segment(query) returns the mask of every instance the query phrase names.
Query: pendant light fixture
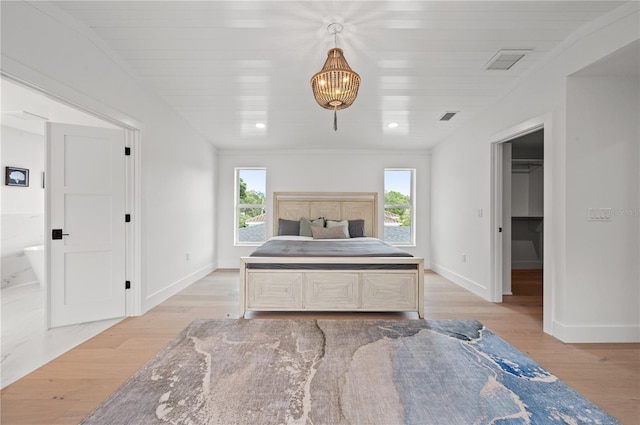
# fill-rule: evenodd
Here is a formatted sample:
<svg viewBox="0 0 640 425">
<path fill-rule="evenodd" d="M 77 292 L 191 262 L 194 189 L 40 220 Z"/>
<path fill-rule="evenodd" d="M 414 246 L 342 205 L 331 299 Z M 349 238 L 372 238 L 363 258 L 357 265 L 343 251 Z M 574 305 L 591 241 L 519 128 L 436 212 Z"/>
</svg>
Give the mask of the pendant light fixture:
<svg viewBox="0 0 640 425">
<path fill-rule="evenodd" d="M 337 35 L 343 30 L 343 26 L 338 23 L 331 23 L 328 27 L 328 32 L 334 36 L 335 47 L 331 49 L 327 52 L 328 57 L 321 71 L 315 74 L 311 79 L 311 85 L 316 101 L 322 108 L 334 110 L 334 131 L 337 131 L 337 110 L 349 107 L 356 99 L 361 80 L 359 75 L 351 69 L 343 55 L 343 50 L 337 47 Z"/>
</svg>

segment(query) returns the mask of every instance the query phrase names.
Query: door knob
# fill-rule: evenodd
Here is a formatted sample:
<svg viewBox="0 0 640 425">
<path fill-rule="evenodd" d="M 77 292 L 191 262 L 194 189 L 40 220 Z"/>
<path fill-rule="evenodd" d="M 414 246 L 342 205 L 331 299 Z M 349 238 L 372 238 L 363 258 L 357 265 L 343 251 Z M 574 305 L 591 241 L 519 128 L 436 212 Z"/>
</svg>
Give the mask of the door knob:
<svg viewBox="0 0 640 425">
<path fill-rule="evenodd" d="M 58 240 L 63 238 L 63 236 L 67 236 L 70 234 L 66 233 L 63 233 L 63 230 L 61 229 L 52 229 L 52 240 Z"/>
</svg>

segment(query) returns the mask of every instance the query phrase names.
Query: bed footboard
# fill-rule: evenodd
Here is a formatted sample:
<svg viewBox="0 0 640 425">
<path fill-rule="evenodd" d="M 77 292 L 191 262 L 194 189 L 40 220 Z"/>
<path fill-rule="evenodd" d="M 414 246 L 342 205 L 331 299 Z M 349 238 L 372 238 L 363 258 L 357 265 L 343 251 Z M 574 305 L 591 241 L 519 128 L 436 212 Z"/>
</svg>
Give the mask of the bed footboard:
<svg viewBox="0 0 640 425">
<path fill-rule="evenodd" d="M 424 259 L 416 257 L 401 258 L 391 257 L 374 258 L 368 257 L 328 258 L 252 257 L 242 257 L 240 264 L 240 314 L 243 318 L 247 311 L 329 311 L 370 312 L 417 312 L 420 318 L 424 318 Z"/>
</svg>

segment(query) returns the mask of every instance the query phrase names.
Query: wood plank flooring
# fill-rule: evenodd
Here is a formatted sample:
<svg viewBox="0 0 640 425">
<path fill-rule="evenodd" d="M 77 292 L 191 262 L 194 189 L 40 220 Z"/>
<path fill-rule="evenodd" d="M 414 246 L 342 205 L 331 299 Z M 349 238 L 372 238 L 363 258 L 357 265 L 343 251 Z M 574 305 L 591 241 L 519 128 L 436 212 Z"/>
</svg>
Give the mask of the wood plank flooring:
<svg viewBox="0 0 640 425">
<path fill-rule="evenodd" d="M 543 269 L 514 269 L 511 274 L 512 282 L 512 295 L 525 296 L 531 295 L 542 296 L 543 294 Z"/>
<path fill-rule="evenodd" d="M 76 424 L 104 400 L 193 320 L 199 318 L 238 318 L 238 270 L 221 270 L 211 274 L 140 317 L 126 319 L 92 339 L 63 355 L 4 389 L 1 393 L 0 420 L 1 425 L 42 424 Z M 542 296 L 508 296 L 501 305 L 487 302 L 441 277 L 428 271 L 425 275 L 426 287 L 426 314 L 428 319 L 477 319 L 514 346 L 529 355 L 544 367 L 623 423 L 630 425 L 640 424 L 640 344 L 565 344 L 542 332 Z M 418 318 L 411 314 L 338 314 L 262 313 L 254 317 L 356 318 Z"/>
</svg>

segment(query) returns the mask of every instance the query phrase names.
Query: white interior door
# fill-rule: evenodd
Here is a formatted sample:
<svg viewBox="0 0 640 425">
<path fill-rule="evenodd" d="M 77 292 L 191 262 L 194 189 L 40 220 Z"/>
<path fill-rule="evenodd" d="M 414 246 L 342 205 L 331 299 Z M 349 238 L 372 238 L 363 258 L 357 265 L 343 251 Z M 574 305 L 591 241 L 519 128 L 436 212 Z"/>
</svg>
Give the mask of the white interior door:
<svg viewBox="0 0 640 425">
<path fill-rule="evenodd" d="M 87 127 L 65 124 L 47 123 L 48 189 L 48 237 L 49 327 L 55 327 L 125 316 L 125 158 L 124 154 L 125 140 L 124 130 Z"/>
</svg>

